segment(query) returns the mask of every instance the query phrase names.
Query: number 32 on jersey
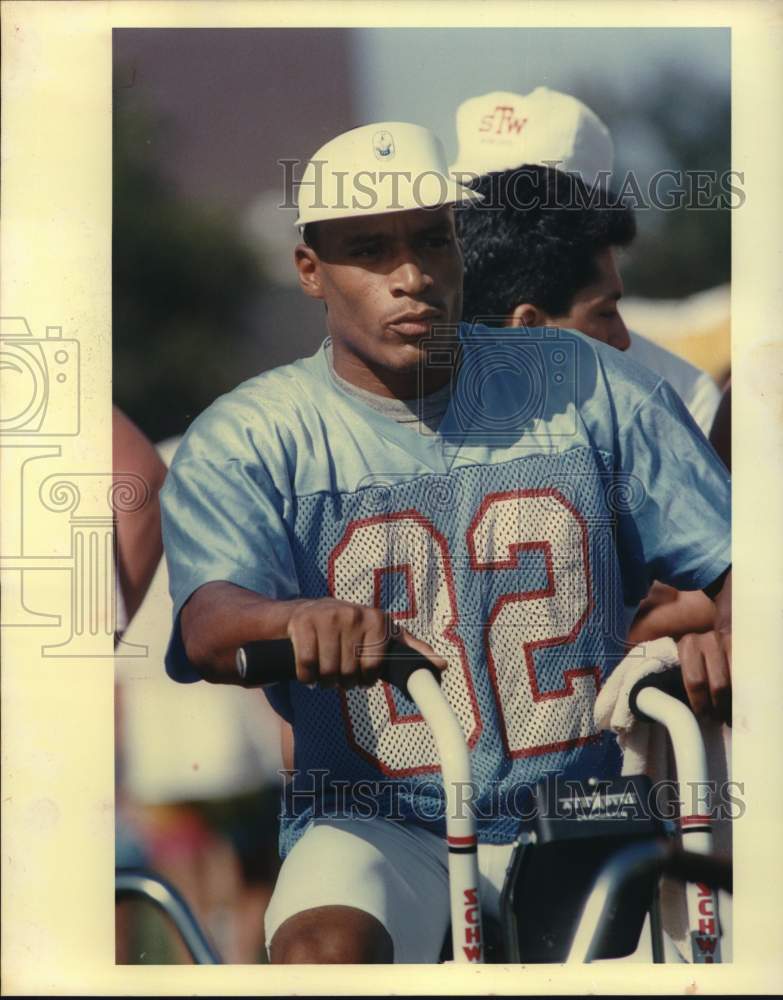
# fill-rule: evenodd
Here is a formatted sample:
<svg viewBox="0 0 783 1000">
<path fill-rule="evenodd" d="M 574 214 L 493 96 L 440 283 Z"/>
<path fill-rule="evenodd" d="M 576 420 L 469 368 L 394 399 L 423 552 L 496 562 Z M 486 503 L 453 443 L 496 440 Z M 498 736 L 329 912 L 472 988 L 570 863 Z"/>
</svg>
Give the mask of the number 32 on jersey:
<svg viewBox="0 0 783 1000">
<path fill-rule="evenodd" d="M 482 575 L 515 568 L 522 552 L 540 549 L 546 569 L 546 582 L 541 588 L 505 593 L 493 602 L 485 622 L 483 649 L 498 714 L 505 753 L 513 759 L 571 748 L 589 740 L 596 734 L 591 715 L 599 683 L 599 667 L 568 667 L 567 651 L 591 613 L 592 599 L 587 526 L 580 513 L 555 489 L 509 491 L 488 495 L 474 516 L 467 533 L 468 572 Z M 412 509 L 353 521 L 328 560 L 329 590 L 335 598 L 380 608 L 386 574 L 400 574 L 407 594 L 407 606 L 392 615 L 413 634 L 425 640 L 450 663 L 442 678 L 442 689 L 457 716 L 470 746 L 476 746 L 483 726 L 465 645 L 456 629 L 460 621 L 451 558 L 446 539 L 425 516 Z M 367 689 L 356 688 L 341 693 L 349 741 L 358 752 L 387 775 L 400 777 L 439 769 L 437 753 L 429 728 L 420 715 L 400 715 L 389 685 L 384 682 Z M 534 658 L 536 650 L 561 646 L 558 656 L 563 665 L 561 684 L 553 690 L 540 690 Z"/>
</svg>

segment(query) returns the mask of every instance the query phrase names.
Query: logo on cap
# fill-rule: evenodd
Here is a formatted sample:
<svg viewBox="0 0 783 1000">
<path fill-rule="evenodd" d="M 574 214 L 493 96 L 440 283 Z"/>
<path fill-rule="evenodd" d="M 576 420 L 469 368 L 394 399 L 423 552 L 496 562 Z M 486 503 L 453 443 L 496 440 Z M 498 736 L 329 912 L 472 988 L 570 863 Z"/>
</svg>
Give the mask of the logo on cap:
<svg viewBox="0 0 783 1000">
<path fill-rule="evenodd" d="M 528 121 L 528 117 L 515 117 L 515 108 L 510 105 L 499 105 L 494 108 L 492 113 L 482 116 L 480 126 L 478 130 L 481 133 L 491 132 L 496 135 L 504 133 L 510 135 L 514 133 L 519 134 Z"/>
<path fill-rule="evenodd" d="M 394 141 L 391 133 L 385 131 L 381 131 L 374 134 L 373 139 L 373 148 L 376 158 L 383 160 L 392 158 L 395 153 Z"/>
</svg>

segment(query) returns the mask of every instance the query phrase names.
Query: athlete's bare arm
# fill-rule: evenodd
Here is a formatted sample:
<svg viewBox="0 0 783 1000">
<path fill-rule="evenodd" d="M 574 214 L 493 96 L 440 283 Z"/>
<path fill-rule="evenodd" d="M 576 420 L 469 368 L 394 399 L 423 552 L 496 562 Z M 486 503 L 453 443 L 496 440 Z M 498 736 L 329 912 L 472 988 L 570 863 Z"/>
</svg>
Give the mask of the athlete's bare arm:
<svg viewBox="0 0 783 1000">
<path fill-rule="evenodd" d="M 293 729 L 290 723 L 281 719 L 280 747 L 283 770 L 292 770 L 294 767 L 294 752 Z"/>
<path fill-rule="evenodd" d="M 678 640 L 688 633 L 703 633 L 715 628 L 715 604 L 701 591 L 679 591 L 668 585 L 656 581 L 641 604 L 629 632 L 628 641 L 631 646 L 665 636 L 670 636 Z"/>
<path fill-rule="evenodd" d="M 327 597 L 318 599 L 274 600 L 224 581 L 216 581 L 204 585 L 194 592 L 182 609 L 181 620 L 183 642 L 189 659 L 206 680 L 216 683 L 243 683 L 235 668 L 235 651 L 247 642 L 291 638 L 295 653 L 297 679 L 302 682 L 347 687 L 373 684 L 378 678 L 384 652 L 392 631 L 389 616 L 383 611 Z M 428 645 L 401 629 L 399 638 L 431 660 L 435 666 L 443 669 L 448 664 Z"/>
<path fill-rule="evenodd" d="M 701 634 L 689 634 L 680 639 L 678 646 L 683 679 L 692 707 L 697 715 L 710 715 L 724 722 L 731 723 L 731 570 L 723 578 L 704 591 L 714 601 L 715 613 L 714 630 Z"/>
<path fill-rule="evenodd" d="M 116 478 L 128 473 L 143 480 L 147 493 L 144 503 L 134 510 L 117 510 L 116 521 L 117 556 L 120 585 L 129 621 L 138 609 L 151 582 L 163 551 L 161 535 L 159 493 L 166 474 L 166 467 L 151 442 L 121 410 L 114 406 L 112 414 L 113 448 L 113 470 Z"/>
</svg>

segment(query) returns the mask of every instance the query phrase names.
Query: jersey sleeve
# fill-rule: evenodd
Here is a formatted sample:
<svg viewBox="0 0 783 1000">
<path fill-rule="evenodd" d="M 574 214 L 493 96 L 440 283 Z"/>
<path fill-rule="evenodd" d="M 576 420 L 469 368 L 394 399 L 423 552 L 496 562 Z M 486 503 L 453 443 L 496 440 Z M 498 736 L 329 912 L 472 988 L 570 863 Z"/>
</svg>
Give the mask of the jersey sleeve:
<svg viewBox="0 0 783 1000">
<path fill-rule="evenodd" d="M 662 379 L 618 429 L 620 466 L 623 476 L 636 487 L 629 492 L 634 498 L 620 517 L 620 544 L 625 550 L 625 563 L 636 568 L 626 585 L 626 603 L 642 599 L 652 581 L 658 580 L 682 590 L 702 589 L 718 578 L 731 563 L 730 488 L 729 473 L 694 421 L 679 395 Z"/>
<path fill-rule="evenodd" d="M 661 378 L 665 379 L 681 398 L 689 412 L 705 435 L 709 435 L 720 398 L 720 390 L 711 376 L 680 356 L 632 330 L 630 347 L 624 353 L 624 357 L 644 366 Z"/>
<path fill-rule="evenodd" d="M 164 548 L 168 566 L 174 617 L 174 629 L 166 660 L 167 671 L 175 680 L 188 681 L 200 679 L 186 657 L 179 627 L 179 614 L 185 602 L 200 586 L 213 581 L 226 581 L 278 600 L 298 596 L 298 582 L 284 517 L 290 500 L 286 495 L 284 461 L 264 462 L 236 421 L 207 421 L 206 431 L 196 428 L 184 441 L 170 469 L 161 496 Z"/>
<path fill-rule="evenodd" d="M 714 380 L 706 373 L 702 373 L 695 384 L 689 408 L 691 414 L 706 437 L 710 434 L 721 398 L 721 392 Z"/>
</svg>

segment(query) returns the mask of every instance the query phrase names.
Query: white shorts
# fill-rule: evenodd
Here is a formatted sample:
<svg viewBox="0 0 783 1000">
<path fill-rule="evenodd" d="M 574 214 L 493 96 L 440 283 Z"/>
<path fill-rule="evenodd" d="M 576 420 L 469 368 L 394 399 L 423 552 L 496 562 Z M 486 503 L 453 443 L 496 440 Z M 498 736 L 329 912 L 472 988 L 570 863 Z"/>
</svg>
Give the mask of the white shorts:
<svg viewBox="0 0 783 1000">
<path fill-rule="evenodd" d="M 373 915 L 386 928 L 393 942 L 395 963 L 437 963 L 450 921 L 448 873 L 448 852 L 445 840 L 413 824 L 374 818 L 343 820 L 319 819 L 312 821 L 283 863 L 265 918 L 267 951 L 278 928 L 292 915 L 311 908 L 332 905 L 352 906 Z M 478 852 L 482 909 L 491 916 L 498 917 L 500 895 L 514 845 L 481 845 Z"/>
</svg>

